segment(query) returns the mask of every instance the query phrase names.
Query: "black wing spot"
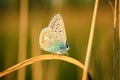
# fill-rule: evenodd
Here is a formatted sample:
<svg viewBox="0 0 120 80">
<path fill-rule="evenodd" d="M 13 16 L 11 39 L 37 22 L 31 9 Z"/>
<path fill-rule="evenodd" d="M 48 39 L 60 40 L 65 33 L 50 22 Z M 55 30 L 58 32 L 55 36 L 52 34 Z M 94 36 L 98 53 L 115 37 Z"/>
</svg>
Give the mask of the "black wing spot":
<svg viewBox="0 0 120 80">
<path fill-rule="evenodd" d="M 53 25 L 51 28 L 53 29 Z"/>
<path fill-rule="evenodd" d="M 63 32 L 61 30 L 58 32 Z"/>
<path fill-rule="evenodd" d="M 59 24 L 59 23 L 55 25 L 57 26 L 61 25 Z"/>
</svg>

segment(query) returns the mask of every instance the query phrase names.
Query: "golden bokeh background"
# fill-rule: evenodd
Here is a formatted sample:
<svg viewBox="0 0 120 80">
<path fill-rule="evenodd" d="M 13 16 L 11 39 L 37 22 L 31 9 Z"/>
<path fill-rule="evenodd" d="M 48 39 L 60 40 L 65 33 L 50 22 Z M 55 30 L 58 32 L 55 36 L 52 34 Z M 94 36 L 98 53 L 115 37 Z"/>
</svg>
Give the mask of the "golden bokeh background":
<svg viewBox="0 0 120 80">
<path fill-rule="evenodd" d="M 28 0 L 0 0 L 0 71 L 2 71 L 16 64 L 20 61 L 22 61 L 26 58 L 27 59 L 37 55 L 46 54 L 51 54 L 48 52 L 44 51 L 40 49 L 39 42 L 39 35 L 42 28 L 47 27 L 50 21 L 53 16 L 59 13 L 62 15 L 66 29 L 67 39 L 70 49 L 68 52 L 70 57 L 74 58 L 78 60 L 83 63 L 84 63 L 86 54 L 87 47 L 92 19 L 93 12 L 94 6 L 94 0 Z M 113 75 L 113 42 L 114 38 L 113 27 L 113 19 L 114 14 L 108 0 L 99 0 L 98 10 L 96 18 L 95 31 L 94 33 L 93 44 L 90 61 L 89 70 L 88 70 L 94 80 L 111 80 Z M 81 80 L 83 70 L 79 68 L 72 64 L 62 61 L 54 60 L 50 60 L 52 61 L 48 61 L 38 62 L 32 65 L 30 65 L 26 67 L 26 71 L 23 70 L 23 71 L 25 75 L 25 80 Z M 22 75 L 18 75 L 17 71 L 15 71 L 11 73 L 0 78 L 0 80 L 23 80 L 24 76 Z M 114 5 L 114 0 L 110 2 Z"/>
</svg>

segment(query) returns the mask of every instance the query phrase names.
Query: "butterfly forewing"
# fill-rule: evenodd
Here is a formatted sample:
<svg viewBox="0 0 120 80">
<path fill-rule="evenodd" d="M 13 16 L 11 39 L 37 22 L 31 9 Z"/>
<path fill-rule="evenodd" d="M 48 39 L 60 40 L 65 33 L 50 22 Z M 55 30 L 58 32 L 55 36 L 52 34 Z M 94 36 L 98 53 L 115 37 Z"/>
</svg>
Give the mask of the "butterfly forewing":
<svg viewBox="0 0 120 80">
<path fill-rule="evenodd" d="M 54 35 L 57 39 L 55 40 L 59 39 L 57 40 L 62 40 L 63 43 L 66 44 L 66 34 L 63 20 L 61 15 L 59 14 L 58 14 L 54 16 L 51 21 L 48 27 L 48 28 L 52 29 L 52 34 L 51 32 L 52 36 L 54 33 Z"/>
</svg>

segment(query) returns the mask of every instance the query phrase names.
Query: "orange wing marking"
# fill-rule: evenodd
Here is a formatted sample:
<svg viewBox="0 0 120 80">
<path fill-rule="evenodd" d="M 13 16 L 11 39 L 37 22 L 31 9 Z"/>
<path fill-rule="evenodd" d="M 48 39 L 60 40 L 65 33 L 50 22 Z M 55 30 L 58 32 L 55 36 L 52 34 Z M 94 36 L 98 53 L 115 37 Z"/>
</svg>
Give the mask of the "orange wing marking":
<svg viewBox="0 0 120 80">
<path fill-rule="evenodd" d="M 49 30 L 45 31 L 42 35 L 41 42 L 43 47 L 47 46 L 45 44 L 45 35 L 51 32 L 51 30 Z"/>
</svg>

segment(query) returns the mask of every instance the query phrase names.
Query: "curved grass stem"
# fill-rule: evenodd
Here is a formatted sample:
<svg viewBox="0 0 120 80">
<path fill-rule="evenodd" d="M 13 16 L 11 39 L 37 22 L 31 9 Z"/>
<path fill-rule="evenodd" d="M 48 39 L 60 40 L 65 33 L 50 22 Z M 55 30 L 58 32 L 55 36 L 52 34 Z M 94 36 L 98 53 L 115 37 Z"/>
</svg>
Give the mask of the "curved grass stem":
<svg viewBox="0 0 120 80">
<path fill-rule="evenodd" d="M 5 70 L 1 72 L 0 73 L 0 77 L 1 77 L 8 74 L 21 68 L 36 62 L 38 61 L 49 60 L 62 60 L 73 64 L 79 67 L 80 68 L 84 69 L 84 65 L 80 62 L 77 60 L 67 56 L 58 55 L 50 54 L 46 54 L 48 55 L 44 55 L 36 56 L 21 62 Z"/>
</svg>

